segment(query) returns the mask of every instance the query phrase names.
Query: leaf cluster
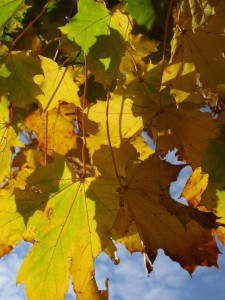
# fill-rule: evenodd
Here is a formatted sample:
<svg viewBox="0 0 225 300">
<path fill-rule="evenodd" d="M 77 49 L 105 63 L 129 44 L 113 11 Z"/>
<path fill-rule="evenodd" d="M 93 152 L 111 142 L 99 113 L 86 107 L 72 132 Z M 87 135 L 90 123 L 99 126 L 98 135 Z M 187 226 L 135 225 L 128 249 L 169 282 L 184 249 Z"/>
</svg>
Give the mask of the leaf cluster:
<svg viewBox="0 0 225 300">
<path fill-rule="evenodd" d="M 44 1 L 0 0 L 1 15 L 0 20 L 0 245 L 0 256 L 7 254 L 23 240 L 33 244 L 30 252 L 24 260 L 17 276 L 17 283 L 26 284 L 27 299 L 64 299 L 71 276 L 77 299 L 108 299 L 108 283 L 106 279 L 106 290 L 99 291 L 95 280 L 94 261 L 103 250 L 117 265 L 116 243 L 121 243 L 132 253 L 138 251 L 144 254 L 147 271 L 151 272 L 159 248 L 191 274 L 199 266 L 216 266 L 219 252 L 215 236 L 225 245 L 225 173 L 224 144 L 225 124 L 224 100 L 225 96 L 225 0 L 137 1 L 98 1 L 90 0 L 68 1 L 56 0 Z M 186 165 L 190 165 L 193 171 L 181 195 L 187 200 L 187 206 L 171 198 L 170 184 L 177 180 L 179 173 Z M 178 163 L 172 164 L 166 161 L 167 152 L 175 150 Z M 154 150 L 149 146 L 148 139 L 155 145 Z"/>
</svg>

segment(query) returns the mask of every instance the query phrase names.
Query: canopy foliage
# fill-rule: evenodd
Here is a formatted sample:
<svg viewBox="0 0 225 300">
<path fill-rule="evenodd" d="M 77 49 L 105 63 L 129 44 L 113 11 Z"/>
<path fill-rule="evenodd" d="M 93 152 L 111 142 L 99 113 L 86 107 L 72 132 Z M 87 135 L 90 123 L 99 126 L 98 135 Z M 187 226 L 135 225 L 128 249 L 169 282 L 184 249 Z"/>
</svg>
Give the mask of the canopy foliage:
<svg viewBox="0 0 225 300">
<path fill-rule="evenodd" d="M 26 292 L 28 300 L 64 300 L 70 276 L 78 299 L 108 299 L 108 282 L 104 291 L 99 291 L 95 280 L 94 261 L 103 250 L 117 264 L 116 243 L 121 243 L 132 253 L 138 251 L 144 254 L 148 272 L 152 271 L 158 249 L 163 249 L 166 255 L 178 263 L 191 274 L 199 266 L 216 266 L 219 252 L 216 241 L 216 235 L 225 246 L 225 105 L 225 1 L 221 0 L 139 1 L 68 0 L 14 1 L 0 0 L 0 208 L 0 256 L 8 254 L 23 240 L 33 244 L 18 273 L 17 283 L 26 284 Z M 176 181 L 181 170 L 188 165 L 194 169 L 181 195 L 188 201 L 186 206 L 173 199 L 170 193 L 170 184 Z M 165 160 L 166 154 L 175 149 L 179 164 L 171 164 Z M 156 146 L 152 150 L 147 142 L 147 134 Z"/>
</svg>

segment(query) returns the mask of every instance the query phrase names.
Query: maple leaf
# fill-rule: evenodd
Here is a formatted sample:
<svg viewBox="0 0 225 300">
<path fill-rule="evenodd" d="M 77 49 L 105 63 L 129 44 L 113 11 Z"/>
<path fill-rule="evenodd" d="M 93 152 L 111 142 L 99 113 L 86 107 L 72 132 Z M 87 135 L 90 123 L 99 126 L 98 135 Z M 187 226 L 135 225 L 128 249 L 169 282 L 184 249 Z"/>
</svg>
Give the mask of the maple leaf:
<svg viewBox="0 0 225 300">
<path fill-rule="evenodd" d="M 212 174 L 208 174 L 202 173 L 202 168 L 196 168 L 191 175 L 188 180 L 181 195 L 187 200 L 188 204 L 202 211 L 212 211 L 218 215 L 218 224 L 220 225 L 216 230 L 217 235 L 219 240 L 225 245 L 225 221 L 224 192 L 222 188 L 221 191 L 218 187 L 218 182 L 213 183 L 209 180 Z"/>
<path fill-rule="evenodd" d="M 69 24 L 61 28 L 62 33 L 67 34 L 68 38 L 73 41 L 83 49 L 86 55 L 88 52 L 87 61 L 88 67 L 95 76 L 95 81 L 102 82 L 105 86 L 108 84 L 110 85 L 112 80 L 116 77 L 119 71 L 119 65 L 125 49 L 125 42 L 132 28 L 131 23 L 128 16 L 122 13 L 118 10 L 112 13 L 105 7 L 105 4 L 92 1 L 92 0 L 80 1 L 78 5 L 78 14 L 69 20 Z"/>
<path fill-rule="evenodd" d="M 179 28 L 176 29 L 171 45 L 171 59 L 169 65 L 165 68 L 163 78 L 163 85 L 170 87 L 171 91 L 171 94 L 175 95 L 176 101 L 179 103 L 188 98 L 191 100 L 189 96 L 197 92 L 197 80 L 196 76 L 200 75 L 200 80 L 204 88 L 209 88 L 214 94 L 217 90 L 217 86 L 225 82 L 225 76 L 223 71 L 225 67 L 225 61 L 223 57 L 225 39 L 224 30 L 225 25 L 224 16 L 225 6 L 223 1 L 220 1 L 219 5 L 215 7 L 213 16 L 208 21 L 204 27 L 196 27 L 194 33 L 192 29 L 192 18 L 181 18 L 181 22 L 179 22 Z M 204 18 L 204 11 L 198 10 L 198 18 Z"/>
<path fill-rule="evenodd" d="M 106 36 L 110 35 L 110 28 L 117 30 L 118 29 L 116 21 L 112 17 L 110 12 L 103 3 L 95 2 L 91 0 L 86 0 L 84 1 L 80 1 L 78 5 L 78 13 L 74 18 L 69 19 L 69 23 L 65 26 L 60 28 L 63 34 L 67 34 L 69 39 L 76 42 L 80 46 L 81 46 L 85 53 L 87 54 L 89 50 L 96 42 L 98 36 Z"/>
<path fill-rule="evenodd" d="M 178 174 L 182 167 L 171 165 L 166 162 L 159 159 L 154 153 L 150 158 L 139 164 L 137 162 L 127 170 L 125 186 L 120 188 L 121 206 L 114 226 L 121 234 L 125 231 L 129 230 L 130 223 L 135 222 L 147 253 L 152 263 L 153 263 L 157 255 L 157 250 L 162 248 L 171 259 L 179 262 L 182 267 L 192 273 L 198 265 L 210 266 L 214 265 L 217 266 L 217 260 L 219 251 L 214 238 L 212 234 L 211 229 L 216 227 L 216 216 L 211 213 L 201 212 L 177 202 L 170 198 L 169 191 L 170 182 L 176 179 Z"/>
<path fill-rule="evenodd" d="M 39 59 L 35 56 L 31 56 L 25 51 L 17 51 L 9 52 L 5 45 L 0 48 L 0 87 L 1 85 L 0 95 L 7 94 L 8 92 L 10 101 L 16 105 L 14 106 L 25 107 L 36 100 L 37 96 L 42 93 L 41 88 L 35 83 L 33 79 L 35 75 L 43 73 L 41 67 L 41 63 Z"/>
<path fill-rule="evenodd" d="M 0 8 L 1 12 L 0 23 L 0 34 L 4 27 L 15 14 L 22 8 L 24 4 L 24 0 L 18 0 L 10 1 L 10 2 L 6 0 L 0 0 Z"/>
<path fill-rule="evenodd" d="M 39 109 L 30 114 L 26 120 L 24 121 L 24 125 L 29 128 L 36 132 L 37 138 L 39 142 L 39 146 L 45 153 L 46 149 L 48 155 L 52 155 L 53 151 L 64 155 L 70 150 L 77 147 L 76 139 L 76 135 L 74 131 L 75 126 L 63 116 L 57 108 L 55 108 L 45 113 L 41 113 Z"/>
<path fill-rule="evenodd" d="M 75 72 L 71 68 L 59 67 L 56 62 L 46 57 L 40 56 L 41 60 L 41 64 L 43 71 L 43 75 L 36 75 L 34 78 L 35 83 L 39 85 L 43 92 L 43 93 L 38 95 L 36 98 L 40 103 L 43 111 L 51 110 L 59 105 L 59 101 L 63 101 L 73 103 L 78 107 L 80 107 L 80 100 L 77 94 L 79 87 L 75 84 L 74 80 L 75 76 Z"/>
<path fill-rule="evenodd" d="M 178 157 L 179 159 L 191 164 L 194 168 L 200 165 L 208 143 L 208 139 L 212 138 L 218 135 L 218 131 L 216 127 L 216 124 L 210 113 L 202 113 L 195 104 L 183 103 L 178 109 L 175 104 L 164 107 L 161 112 L 155 115 L 149 123 L 152 130 L 153 137 L 156 143 L 156 151 L 164 157 L 169 150 L 178 149 Z M 190 123 L 190 117 L 192 121 Z"/>
<path fill-rule="evenodd" d="M 107 104 L 106 101 L 99 101 L 89 109 L 87 114 L 88 120 L 87 119 L 86 130 L 90 135 L 87 139 L 87 145 L 93 164 L 96 166 L 100 173 L 104 173 L 114 177 L 115 175 L 111 153 L 107 136 L 107 126 L 106 119 L 108 118 L 108 126 L 112 150 L 115 156 L 120 175 L 124 176 L 124 170 L 127 160 L 134 158 L 137 154 L 133 147 L 129 144 L 129 138 L 139 134 L 143 126 L 141 117 L 136 117 L 133 115 L 131 110 L 133 101 L 129 98 L 125 99 L 113 93 L 109 103 L 108 117 L 106 115 Z M 97 119 L 99 123 L 95 123 Z M 122 114 L 124 118 L 121 118 Z M 100 163 L 96 163 L 100 161 Z"/>
<path fill-rule="evenodd" d="M 25 225 L 23 220 L 20 215 L 17 211 L 15 201 L 9 197 L 12 192 L 12 190 L 0 190 L 0 199 L 1 203 L 0 214 L 0 257 L 4 256 L 6 254 L 10 253 L 13 249 L 22 239 L 22 234 L 25 228 Z"/>
<path fill-rule="evenodd" d="M 27 294 L 30 298 L 34 297 L 37 299 L 63 299 L 68 288 L 68 281 L 71 272 L 74 288 L 78 297 L 82 299 L 89 299 L 99 295 L 94 277 L 94 260 L 103 249 L 111 258 L 115 258 L 114 255 L 115 247 L 110 240 L 108 235 L 113 223 L 118 204 L 115 200 L 118 196 L 112 190 L 116 190 L 115 183 L 102 180 L 95 180 L 94 178 L 78 179 L 71 169 L 66 163 L 63 157 L 59 156 L 56 155 L 53 162 L 44 168 L 38 168 L 29 179 L 27 187 L 32 186 L 37 192 L 42 188 L 42 196 L 47 194 L 49 199 L 44 209 L 42 219 L 47 216 L 48 224 L 43 228 L 39 227 L 37 223 L 37 219 L 32 217 L 29 220 L 27 232 L 29 232 L 29 226 L 32 230 L 32 237 L 39 240 L 32 248 L 30 253 L 25 259 L 19 272 L 17 279 L 18 283 L 27 284 Z M 19 213 L 23 214 L 23 210 Z"/>
<path fill-rule="evenodd" d="M 17 134 L 13 128 L 8 122 L 9 114 L 9 104 L 8 100 L 6 96 L 2 96 L 0 102 L 0 109 L 1 113 L 0 118 L 0 171 L 0 182 L 4 181 L 5 176 L 9 175 L 10 171 L 10 166 L 11 158 L 12 154 L 11 147 L 23 147 L 23 144 L 18 137 Z"/>
<path fill-rule="evenodd" d="M 108 299 L 108 279 L 105 290 L 99 291 L 95 280 L 94 261 L 103 250 L 115 263 L 119 262 L 115 254 L 116 248 L 112 241 L 121 242 L 131 253 L 138 251 L 145 255 L 147 272 L 151 272 L 158 249 L 163 249 L 166 255 L 177 262 L 191 274 L 197 266 L 217 266 L 218 250 L 215 239 L 215 233 L 225 245 L 224 169 L 225 133 L 224 113 L 219 112 L 218 116 L 200 112 L 200 104 L 211 95 L 210 106 L 223 106 L 225 91 L 224 30 L 225 24 L 224 17 L 225 5 L 223 0 L 206 1 L 190 0 L 181 1 L 173 11 L 176 27 L 173 38 L 170 62 L 160 61 L 157 52 L 159 43 L 140 33 L 145 27 L 151 30 L 151 35 L 162 41 L 161 32 L 166 17 L 168 1 L 141 1 L 127 0 L 115 5 L 110 1 L 81 0 L 76 3 L 70 0 L 66 4 L 58 0 L 49 1 L 44 8 L 37 0 L 23 19 L 27 7 L 22 1 L 16 0 L 11 3 L 0 0 L 0 7 L 5 14 L 0 17 L 0 28 L 3 32 L 2 40 L 18 50 L 30 48 L 45 56 L 36 57 L 24 51 L 10 52 L 3 44 L 0 48 L 0 179 L 2 183 L 0 190 L 0 257 L 10 252 L 22 240 L 35 244 L 24 261 L 18 275 L 17 282 L 27 285 L 27 299 L 53 300 L 64 299 L 71 276 L 77 299 Z M 160 158 L 175 148 L 178 150 L 176 154 L 180 160 L 190 163 L 195 169 L 182 193 L 190 206 L 183 205 L 170 197 L 170 185 L 177 177 L 184 165 L 171 165 Z M 142 133 L 144 128 L 156 144 L 156 152 L 150 149 Z M 24 136 L 28 144 L 15 153 L 14 147 L 23 147 L 17 135 Z M 171 36 L 170 25 L 166 24 L 166 40 Z M 57 27 L 65 25 L 60 28 L 63 35 L 57 48 L 59 32 Z M 162 47 L 166 57 L 168 45 L 166 41 Z M 17 36 L 16 27 L 22 23 L 22 30 Z M 57 63 L 63 63 L 67 67 L 60 67 Z M 84 100 L 81 106 L 79 96 Z"/>
</svg>

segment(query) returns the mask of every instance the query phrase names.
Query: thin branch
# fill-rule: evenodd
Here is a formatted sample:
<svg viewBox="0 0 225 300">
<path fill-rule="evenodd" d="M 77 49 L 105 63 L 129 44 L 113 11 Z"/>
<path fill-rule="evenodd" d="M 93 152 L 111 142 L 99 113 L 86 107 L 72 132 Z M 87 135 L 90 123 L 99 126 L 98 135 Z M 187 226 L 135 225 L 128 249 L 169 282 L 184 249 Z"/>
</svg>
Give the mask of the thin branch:
<svg viewBox="0 0 225 300">
<path fill-rule="evenodd" d="M 161 109 L 161 98 L 160 91 L 162 83 L 162 79 L 165 66 L 166 62 L 165 53 L 166 55 L 166 44 L 168 32 L 168 27 L 169 19 L 171 12 L 173 1 L 174 0 L 170 0 L 169 5 L 167 12 L 165 24 L 164 31 L 163 47 L 162 62 L 162 68 L 160 77 L 160 81 L 158 89 L 159 101 L 158 107 L 158 111 L 162 110 Z"/>
<path fill-rule="evenodd" d="M 48 2 L 38 16 L 28 24 L 28 25 L 15 39 L 11 44 L 10 47 L 10 49 L 12 49 L 20 38 L 24 35 L 35 22 L 44 14 L 50 4 L 52 0 L 49 0 Z"/>
<path fill-rule="evenodd" d="M 82 151 L 82 155 L 83 171 L 82 178 L 85 178 L 86 174 L 86 115 L 83 111 L 82 114 L 82 130 L 83 140 Z M 86 98 L 87 94 L 87 86 L 88 76 L 87 63 L 86 54 L 84 54 L 85 72 L 85 78 L 84 89 L 84 93 L 82 101 L 82 110 L 86 109 L 85 108 L 85 104 L 87 100 Z"/>
<path fill-rule="evenodd" d="M 44 164 L 46 167 L 47 163 L 47 149 L 48 149 L 47 145 L 48 131 L 48 112 L 46 112 L 46 116 L 45 131 L 45 151 Z"/>
</svg>

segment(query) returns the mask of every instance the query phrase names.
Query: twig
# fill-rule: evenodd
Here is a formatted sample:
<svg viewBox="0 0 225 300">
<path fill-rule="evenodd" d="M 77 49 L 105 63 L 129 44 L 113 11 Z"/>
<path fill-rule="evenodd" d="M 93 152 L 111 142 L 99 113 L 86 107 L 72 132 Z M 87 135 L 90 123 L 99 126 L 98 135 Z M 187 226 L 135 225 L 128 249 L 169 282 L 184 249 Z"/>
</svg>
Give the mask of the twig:
<svg viewBox="0 0 225 300">
<path fill-rule="evenodd" d="M 170 0 L 169 5 L 167 12 L 165 24 L 164 31 L 163 47 L 162 62 L 162 68 L 160 78 L 158 90 L 159 99 L 158 110 L 159 112 L 161 109 L 161 98 L 160 91 L 162 83 L 162 79 L 165 66 L 166 62 L 165 56 L 166 50 L 166 43 L 168 31 L 168 27 L 169 19 L 172 7 L 173 1 L 174 0 Z"/>
<path fill-rule="evenodd" d="M 43 15 L 50 4 L 52 0 L 49 0 L 48 2 L 38 16 L 28 24 L 28 25 L 15 39 L 11 44 L 9 48 L 12 49 L 20 38 L 24 35 L 35 22 Z"/>
</svg>

